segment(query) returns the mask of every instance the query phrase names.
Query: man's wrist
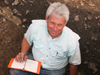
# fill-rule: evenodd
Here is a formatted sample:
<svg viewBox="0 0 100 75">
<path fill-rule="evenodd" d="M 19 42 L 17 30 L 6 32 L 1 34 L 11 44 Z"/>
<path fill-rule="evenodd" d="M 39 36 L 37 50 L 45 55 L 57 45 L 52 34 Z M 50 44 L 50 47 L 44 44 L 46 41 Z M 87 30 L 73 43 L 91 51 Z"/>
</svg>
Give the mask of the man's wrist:
<svg viewBox="0 0 100 75">
<path fill-rule="evenodd" d="M 24 53 L 23 52 L 19 52 L 23 55 L 24 57 Z"/>
</svg>

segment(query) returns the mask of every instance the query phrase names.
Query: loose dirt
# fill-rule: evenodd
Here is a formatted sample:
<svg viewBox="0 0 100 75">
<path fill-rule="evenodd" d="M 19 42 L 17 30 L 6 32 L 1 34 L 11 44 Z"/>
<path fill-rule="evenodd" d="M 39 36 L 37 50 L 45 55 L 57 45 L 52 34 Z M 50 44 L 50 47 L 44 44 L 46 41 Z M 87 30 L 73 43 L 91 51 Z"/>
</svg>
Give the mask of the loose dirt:
<svg viewBox="0 0 100 75">
<path fill-rule="evenodd" d="M 23 36 L 31 22 L 31 20 L 36 19 L 45 19 L 45 14 L 46 10 L 50 3 L 57 1 L 59 1 L 66 4 L 68 7 L 70 11 L 70 18 L 68 24 L 67 22 L 67 26 L 80 35 L 81 39 L 80 40 L 80 48 L 81 52 L 82 62 L 78 69 L 78 74 L 76 75 L 100 75 L 100 45 L 99 47 L 100 42 L 99 37 L 100 39 L 100 0 L 1 0 L 0 3 L 0 75 L 10 75 L 9 72 L 9 68 L 8 70 L 7 66 L 11 58 L 16 56 L 20 51 L 21 47 L 21 43 Z M 66 71 L 65 75 L 69 75 L 69 65 L 66 70 Z M 31 49 L 30 50 L 31 52 Z"/>
</svg>

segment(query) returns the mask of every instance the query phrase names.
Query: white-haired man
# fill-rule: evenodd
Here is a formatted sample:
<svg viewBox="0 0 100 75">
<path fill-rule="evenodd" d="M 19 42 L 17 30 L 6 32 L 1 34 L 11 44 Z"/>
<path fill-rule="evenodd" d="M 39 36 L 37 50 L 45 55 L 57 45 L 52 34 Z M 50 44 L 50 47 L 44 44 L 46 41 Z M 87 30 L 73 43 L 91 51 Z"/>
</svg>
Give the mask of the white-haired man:
<svg viewBox="0 0 100 75">
<path fill-rule="evenodd" d="M 23 38 L 21 52 L 15 57 L 16 61 L 21 62 L 24 60 L 28 59 L 27 58 L 39 61 L 42 63 L 41 68 L 40 74 L 38 75 L 63 75 L 65 71 L 66 67 L 67 64 L 70 63 L 70 75 L 76 75 L 78 67 L 78 66 L 81 62 L 81 58 L 80 54 L 79 43 L 78 41 L 80 38 L 77 34 L 67 27 L 66 26 L 67 23 L 69 19 L 69 11 L 65 4 L 63 4 L 59 2 L 54 2 L 56 3 L 52 3 L 48 8 L 46 14 L 46 20 L 32 20 L 32 24 L 29 27 Z M 33 75 L 33 73 L 11 69 L 10 71 L 11 75 Z M 27 56 L 28 55 L 24 56 L 22 55 L 25 54 L 29 51 L 28 50 L 32 44 L 33 42 L 32 53 Z M 19 58 L 20 56 L 21 58 L 21 59 Z"/>
</svg>

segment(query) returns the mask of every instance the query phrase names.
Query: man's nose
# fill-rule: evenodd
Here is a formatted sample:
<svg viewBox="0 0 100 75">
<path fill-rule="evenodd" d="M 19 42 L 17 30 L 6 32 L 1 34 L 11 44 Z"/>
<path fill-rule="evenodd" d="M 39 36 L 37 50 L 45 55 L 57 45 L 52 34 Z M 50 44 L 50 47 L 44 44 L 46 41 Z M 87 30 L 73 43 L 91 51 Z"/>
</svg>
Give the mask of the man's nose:
<svg viewBox="0 0 100 75">
<path fill-rule="evenodd" d="M 58 27 L 56 24 L 53 29 L 55 31 L 57 31 Z"/>
</svg>

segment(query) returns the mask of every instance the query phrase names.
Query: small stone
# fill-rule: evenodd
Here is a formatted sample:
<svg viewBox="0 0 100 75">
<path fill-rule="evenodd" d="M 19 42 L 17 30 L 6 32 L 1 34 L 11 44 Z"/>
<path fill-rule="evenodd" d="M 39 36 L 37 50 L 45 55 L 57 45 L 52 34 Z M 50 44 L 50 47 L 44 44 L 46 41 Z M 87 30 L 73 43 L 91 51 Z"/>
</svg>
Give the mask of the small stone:
<svg viewBox="0 0 100 75">
<path fill-rule="evenodd" d="M 86 17 L 90 20 L 92 20 L 92 16 L 90 15 L 89 15 Z"/>
<path fill-rule="evenodd" d="M 87 29 L 87 24 L 84 24 L 85 28 L 86 31 Z"/>
<path fill-rule="evenodd" d="M 23 21 L 24 22 L 26 22 L 28 20 L 24 18 Z"/>
<path fill-rule="evenodd" d="M 14 5 L 14 3 L 11 4 Z"/>
<path fill-rule="evenodd" d="M 30 3 L 35 3 L 33 1 L 29 0 Z"/>
<path fill-rule="evenodd" d="M 76 7 L 79 8 L 79 6 Z"/>
<path fill-rule="evenodd" d="M 26 0 L 21 0 L 25 3 L 27 3 Z"/>
<path fill-rule="evenodd" d="M 14 14 L 15 13 L 18 13 L 18 10 L 17 9 L 13 9 Z"/>
<path fill-rule="evenodd" d="M 17 14 L 18 16 L 22 16 L 22 14 L 18 12 Z"/>
<path fill-rule="evenodd" d="M 87 50 L 86 53 L 89 53 L 89 50 Z"/>
<path fill-rule="evenodd" d="M 77 21 L 79 21 L 79 15 L 76 15 L 74 20 Z"/>
<path fill-rule="evenodd" d="M 84 6 L 84 4 L 81 0 L 80 4 L 81 2 L 81 6 Z"/>
<path fill-rule="evenodd" d="M 100 24 L 98 22 L 98 26 L 100 26 Z"/>
<path fill-rule="evenodd" d="M 84 64 L 88 64 L 89 62 L 88 61 L 84 61 Z"/>
<path fill-rule="evenodd" d="M 5 20 L 7 19 L 3 18 L 3 22 L 7 21 Z"/>
<path fill-rule="evenodd" d="M 19 4 L 19 0 L 15 0 L 12 4 L 13 5 L 18 5 Z"/>
<path fill-rule="evenodd" d="M 95 19 L 98 19 L 98 17 L 95 17 Z"/>
<path fill-rule="evenodd" d="M 27 15 L 29 12 L 29 10 L 27 10 L 26 13 Z"/>
<path fill-rule="evenodd" d="M 13 9 L 13 12 L 19 16 L 23 16 L 22 15 L 17 9 Z"/>
<path fill-rule="evenodd" d="M 89 5 L 94 7 L 95 5 L 91 3 Z"/>
<path fill-rule="evenodd" d="M 90 24 L 89 26 L 88 24 L 88 28 L 91 28 Z"/>
<path fill-rule="evenodd" d="M 22 25 L 23 28 L 25 28 L 25 25 Z"/>
<path fill-rule="evenodd" d="M 95 63 L 89 63 L 88 67 L 94 71 L 93 73 L 97 72 L 97 67 L 96 69 Z"/>
<path fill-rule="evenodd" d="M 22 2 L 20 2 L 20 5 L 24 5 L 24 3 Z"/>
<path fill-rule="evenodd" d="M 6 4 L 9 4 L 8 0 L 4 0 L 5 5 Z"/>
<path fill-rule="evenodd" d="M 64 0 L 66 4 L 69 0 Z"/>
<path fill-rule="evenodd" d="M 91 39 L 97 41 L 99 39 L 95 36 L 92 36 Z"/>
<path fill-rule="evenodd" d="M 97 17 L 100 18 L 100 16 Z"/>
<path fill-rule="evenodd" d="M 85 16 L 85 20 L 87 20 L 87 18 Z"/>
</svg>

